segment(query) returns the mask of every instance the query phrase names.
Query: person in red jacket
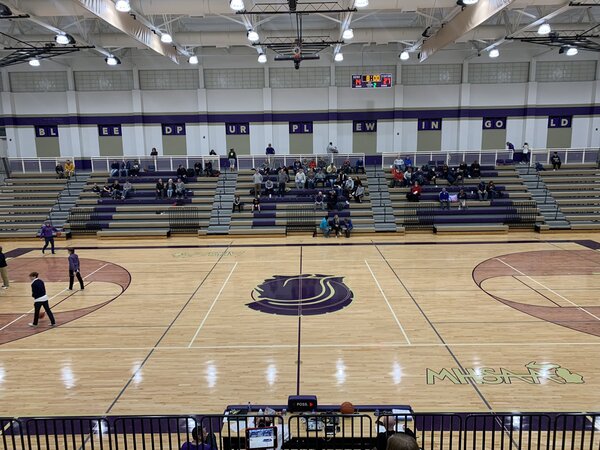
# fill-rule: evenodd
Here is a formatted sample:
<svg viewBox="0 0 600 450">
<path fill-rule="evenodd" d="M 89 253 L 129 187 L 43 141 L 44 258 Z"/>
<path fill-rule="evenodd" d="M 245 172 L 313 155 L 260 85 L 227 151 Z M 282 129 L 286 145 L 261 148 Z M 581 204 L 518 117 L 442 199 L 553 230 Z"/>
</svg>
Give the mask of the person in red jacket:
<svg viewBox="0 0 600 450">
<path fill-rule="evenodd" d="M 418 182 L 414 182 L 413 186 L 411 186 L 410 190 L 407 194 L 407 200 L 411 202 L 419 202 L 421 193 L 422 193 L 422 189 Z"/>
</svg>

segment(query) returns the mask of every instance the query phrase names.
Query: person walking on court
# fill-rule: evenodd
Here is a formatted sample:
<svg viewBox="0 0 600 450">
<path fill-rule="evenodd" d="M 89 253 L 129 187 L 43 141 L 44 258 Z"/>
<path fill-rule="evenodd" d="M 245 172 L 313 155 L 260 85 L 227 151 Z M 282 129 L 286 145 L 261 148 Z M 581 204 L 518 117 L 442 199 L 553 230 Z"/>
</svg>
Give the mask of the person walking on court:
<svg viewBox="0 0 600 450">
<path fill-rule="evenodd" d="M 43 255 L 50 244 L 52 254 L 55 254 L 54 237 L 55 233 L 58 234 L 58 230 L 53 226 L 51 225 L 50 221 L 45 221 L 40 231 L 40 237 L 45 240 L 45 244 L 42 250 Z"/>
<path fill-rule="evenodd" d="M 80 273 L 80 263 L 78 255 L 75 254 L 75 250 L 73 248 L 69 248 L 68 251 L 69 255 L 68 259 L 69 265 L 69 290 L 73 290 L 74 278 L 76 276 L 80 284 L 81 290 L 84 290 L 84 283 Z"/>
<path fill-rule="evenodd" d="M 3 250 L 1 246 L 0 247 L 0 274 L 3 282 L 2 289 L 8 289 L 9 285 L 9 280 L 7 268 L 6 258 L 2 250 Z"/>
<path fill-rule="evenodd" d="M 47 295 L 44 282 L 38 278 L 38 272 L 31 272 L 29 276 L 31 280 L 32 296 L 34 299 L 34 321 L 28 325 L 32 327 L 37 327 L 40 314 L 40 309 L 43 307 L 50 321 L 50 326 L 55 326 L 56 322 L 49 305 L 49 299 Z"/>
</svg>

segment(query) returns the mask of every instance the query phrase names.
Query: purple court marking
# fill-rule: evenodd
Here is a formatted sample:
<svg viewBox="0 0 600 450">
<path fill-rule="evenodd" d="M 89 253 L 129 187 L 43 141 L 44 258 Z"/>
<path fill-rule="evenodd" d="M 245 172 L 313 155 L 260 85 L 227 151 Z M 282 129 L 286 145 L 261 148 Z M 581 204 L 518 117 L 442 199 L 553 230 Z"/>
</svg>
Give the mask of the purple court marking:
<svg viewBox="0 0 600 450">
<path fill-rule="evenodd" d="M 34 250 L 35 249 L 27 248 L 18 248 L 9 251 L 5 253 L 5 256 L 9 258 L 16 258 L 23 255 L 28 253 L 32 250 Z"/>
<path fill-rule="evenodd" d="M 599 250 L 600 248 L 600 243 L 597 242 L 592 240 L 574 240 L 572 242 L 592 250 Z"/>
<path fill-rule="evenodd" d="M 286 276 L 276 275 L 256 287 L 252 294 L 254 302 L 246 304 L 250 308 L 265 313 L 295 316 L 306 315 L 317 315 L 335 312 L 349 305 L 353 299 L 353 293 L 343 282 L 343 277 L 318 274 L 301 274 L 303 275 Z"/>
</svg>

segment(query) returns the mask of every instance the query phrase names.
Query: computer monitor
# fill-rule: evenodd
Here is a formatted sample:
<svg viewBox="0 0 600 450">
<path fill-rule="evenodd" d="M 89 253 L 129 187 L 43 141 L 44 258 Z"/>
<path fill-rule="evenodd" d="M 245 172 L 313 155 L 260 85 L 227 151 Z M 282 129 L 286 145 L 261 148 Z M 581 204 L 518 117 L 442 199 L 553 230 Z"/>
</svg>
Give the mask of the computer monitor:
<svg viewBox="0 0 600 450">
<path fill-rule="evenodd" d="M 264 427 L 260 428 L 246 428 L 246 447 L 248 450 L 263 449 L 273 449 L 277 447 L 277 427 Z"/>
</svg>

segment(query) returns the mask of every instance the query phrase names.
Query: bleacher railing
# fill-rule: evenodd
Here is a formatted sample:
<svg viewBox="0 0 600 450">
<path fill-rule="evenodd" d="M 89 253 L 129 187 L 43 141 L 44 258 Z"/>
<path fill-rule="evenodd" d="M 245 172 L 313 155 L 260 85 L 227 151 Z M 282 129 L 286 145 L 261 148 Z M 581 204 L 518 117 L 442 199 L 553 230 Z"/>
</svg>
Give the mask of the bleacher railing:
<svg viewBox="0 0 600 450">
<path fill-rule="evenodd" d="M 316 449 L 346 449 L 369 450 L 384 445 L 387 438 L 383 424 L 392 425 L 393 432 L 413 433 L 421 449 L 432 450 L 563 450 L 567 449 L 596 450 L 600 447 L 600 413 L 533 413 L 513 414 L 509 413 L 453 414 L 426 413 L 396 414 L 374 411 L 343 415 L 332 412 L 320 414 L 255 414 L 156 416 L 120 416 L 33 418 L 0 418 L 0 450 L 79 450 L 180 449 L 184 443 L 192 441 L 192 430 L 200 427 L 199 441 L 213 450 L 235 450 L 248 448 L 245 429 L 272 427 L 270 432 L 278 437 L 274 448 L 303 450 Z M 269 430 L 265 430 L 265 436 L 269 436 Z"/>
<path fill-rule="evenodd" d="M 499 149 L 497 150 L 457 150 L 433 152 L 411 151 L 405 151 L 382 154 L 382 167 L 386 169 L 390 168 L 399 155 L 403 158 L 410 156 L 414 166 L 421 166 L 432 161 L 437 165 L 446 164 L 450 166 L 457 166 L 463 161 L 470 165 L 473 161 L 478 161 L 482 165 L 494 165 L 499 161 L 513 160 L 518 163 L 522 158 L 522 150 L 513 150 Z M 551 155 L 556 151 L 560 157 L 563 164 L 595 164 L 600 163 L 600 148 L 566 148 L 564 149 L 530 149 L 529 156 L 530 164 L 534 166 L 537 161 L 543 164 L 549 164 Z"/>
<path fill-rule="evenodd" d="M 170 156 L 142 157 L 136 156 L 102 157 L 94 157 L 90 158 L 92 172 L 101 171 L 111 172 L 111 165 L 115 162 L 120 163 L 124 161 L 139 162 L 141 170 L 145 172 L 150 171 L 176 171 L 181 164 L 186 168 L 193 168 L 195 163 L 201 162 L 203 170 L 209 160 L 212 164 L 213 170 L 221 170 L 220 160 L 219 156 L 205 156 L 199 155 L 197 156 Z"/>
<path fill-rule="evenodd" d="M 348 159 L 352 167 L 355 167 L 356 161 L 360 160 L 364 168 L 365 163 L 365 153 L 358 153 L 346 154 L 338 153 L 336 154 L 301 154 L 279 155 L 237 155 L 238 168 L 242 170 L 247 170 L 260 168 L 267 163 L 270 168 L 284 166 L 288 167 L 292 166 L 296 160 L 300 160 L 304 165 L 308 165 L 309 161 L 314 161 L 318 165 L 323 163 L 328 165 L 332 160 L 338 169 Z"/>
</svg>

